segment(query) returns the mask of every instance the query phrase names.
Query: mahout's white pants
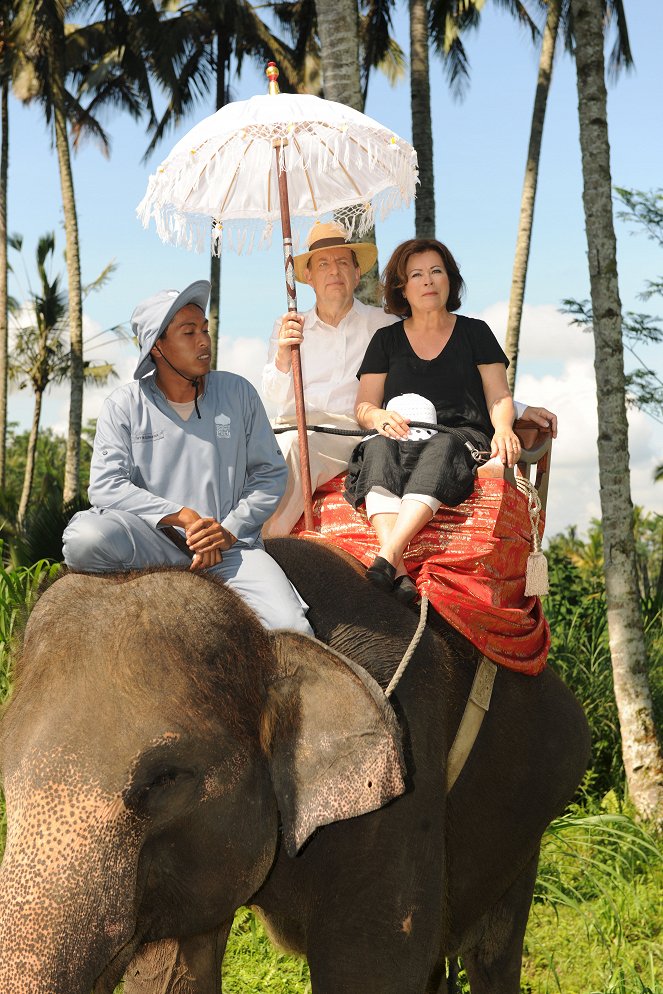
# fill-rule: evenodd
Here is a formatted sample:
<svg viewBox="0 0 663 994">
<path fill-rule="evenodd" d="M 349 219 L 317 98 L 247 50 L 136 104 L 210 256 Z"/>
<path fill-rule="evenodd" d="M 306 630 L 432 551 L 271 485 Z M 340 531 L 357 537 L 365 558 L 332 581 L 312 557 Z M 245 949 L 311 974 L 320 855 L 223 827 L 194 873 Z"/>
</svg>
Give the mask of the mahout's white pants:
<svg viewBox="0 0 663 994">
<path fill-rule="evenodd" d="M 152 566 L 171 565 L 187 566 L 191 560 L 162 532 L 150 526 L 138 516 L 126 511 L 93 508 L 74 515 L 63 534 L 63 554 L 65 562 L 72 569 L 93 572 L 109 572 L 148 568 Z M 314 634 L 305 616 L 308 607 L 276 561 L 268 555 L 260 541 L 251 547 L 237 543 L 223 553 L 223 561 L 209 570 L 239 594 L 267 628 L 295 630 L 310 635 Z"/>
</svg>

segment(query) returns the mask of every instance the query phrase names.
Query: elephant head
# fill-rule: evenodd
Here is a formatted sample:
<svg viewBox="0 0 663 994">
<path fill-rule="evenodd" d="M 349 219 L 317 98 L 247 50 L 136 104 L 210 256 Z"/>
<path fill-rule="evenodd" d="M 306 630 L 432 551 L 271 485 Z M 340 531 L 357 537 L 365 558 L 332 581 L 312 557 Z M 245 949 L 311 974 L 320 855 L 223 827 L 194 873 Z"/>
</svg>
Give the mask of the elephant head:
<svg viewBox="0 0 663 994">
<path fill-rule="evenodd" d="M 0 989 L 19 994 L 83 994 L 95 986 L 111 991 L 139 944 L 192 929 L 201 932 L 216 926 L 251 897 L 264 880 L 282 842 L 292 857 L 318 826 L 373 810 L 404 790 L 399 727 L 378 685 L 359 667 L 306 636 L 267 632 L 233 593 L 216 582 L 187 573 L 166 571 L 123 577 L 64 576 L 41 597 L 28 622 L 17 666 L 16 688 L 0 725 L 0 755 L 7 805 L 7 845 L 0 873 Z"/>
</svg>

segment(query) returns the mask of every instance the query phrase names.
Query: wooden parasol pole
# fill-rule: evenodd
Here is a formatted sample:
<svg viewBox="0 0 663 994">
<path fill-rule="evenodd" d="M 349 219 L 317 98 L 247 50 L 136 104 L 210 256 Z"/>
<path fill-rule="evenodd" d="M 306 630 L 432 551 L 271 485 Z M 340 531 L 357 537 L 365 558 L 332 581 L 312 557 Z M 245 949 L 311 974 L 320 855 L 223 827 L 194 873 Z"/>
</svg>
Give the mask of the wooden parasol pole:
<svg viewBox="0 0 663 994">
<path fill-rule="evenodd" d="M 301 363 L 300 345 L 292 345 L 291 351 L 293 380 L 304 505 L 305 529 L 314 530 L 312 491 Z M 282 162 L 282 150 L 288 141 L 280 139 L 274 142 L 279 193 L 288 312 L 297 312 L 297 301 L 292 248 L 292 238 L 286 169 L 284 159 Z M 269 81 L 269 95 L 278 95 L 280 91 L 277 82 L 279 71 L 275 63 L 269 62 L 266 71 Z"/>
</svg>

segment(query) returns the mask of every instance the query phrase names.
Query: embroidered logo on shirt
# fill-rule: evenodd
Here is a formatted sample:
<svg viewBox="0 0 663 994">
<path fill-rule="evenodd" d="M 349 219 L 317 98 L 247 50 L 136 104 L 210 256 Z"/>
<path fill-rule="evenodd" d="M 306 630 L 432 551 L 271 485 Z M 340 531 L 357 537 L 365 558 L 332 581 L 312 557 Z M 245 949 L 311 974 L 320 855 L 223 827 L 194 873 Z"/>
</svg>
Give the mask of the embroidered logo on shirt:
<svg viewBox="0 0 663 994">
<path fill-rule="evenodd" d="M 214 419 L 216 427 L 216 435 L 220 438 L 231 438 L 230 429 L 231 418 L 224 414 L 218 414 Z"/>
<path fill-rule="evenodd" d="M 154 441 L 165 437 L 165 433 L 163 429 L 158 431 L 150 432 L 136 433 L 132 434 L 132 441 L 138 443 Z"/>
</svg>

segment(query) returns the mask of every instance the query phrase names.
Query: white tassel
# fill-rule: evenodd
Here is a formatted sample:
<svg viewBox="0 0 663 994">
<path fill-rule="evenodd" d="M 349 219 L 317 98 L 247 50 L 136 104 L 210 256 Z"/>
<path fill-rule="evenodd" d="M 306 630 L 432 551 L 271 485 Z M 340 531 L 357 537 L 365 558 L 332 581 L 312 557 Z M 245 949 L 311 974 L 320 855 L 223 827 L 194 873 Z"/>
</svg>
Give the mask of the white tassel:
<svg viewBox="0 0 663 994">
<path fill-rule="evenodd" d="M 536 489 L 530 481 L 523 477 L 516 476 L 516 485 L 518 489 L 528 499 L 528 512 L 531 524 L 531 551 L 528 556 L 525 577 L 525 596 L 543 596 L 549 593 L 548 570 L 547 560 L 541 548 L 541 541 L 539 533 L 539 522 L 541 507 L 541 503 Z"/>
<path fill-rule="evenodd" d="M 525 596 L 543 596 L 549 593 L 548 572 L 548 566 L 545 554 L 540 549 L 537 551 L 532 551 L 528 557 L 526 569 Z"/>
</svg>

